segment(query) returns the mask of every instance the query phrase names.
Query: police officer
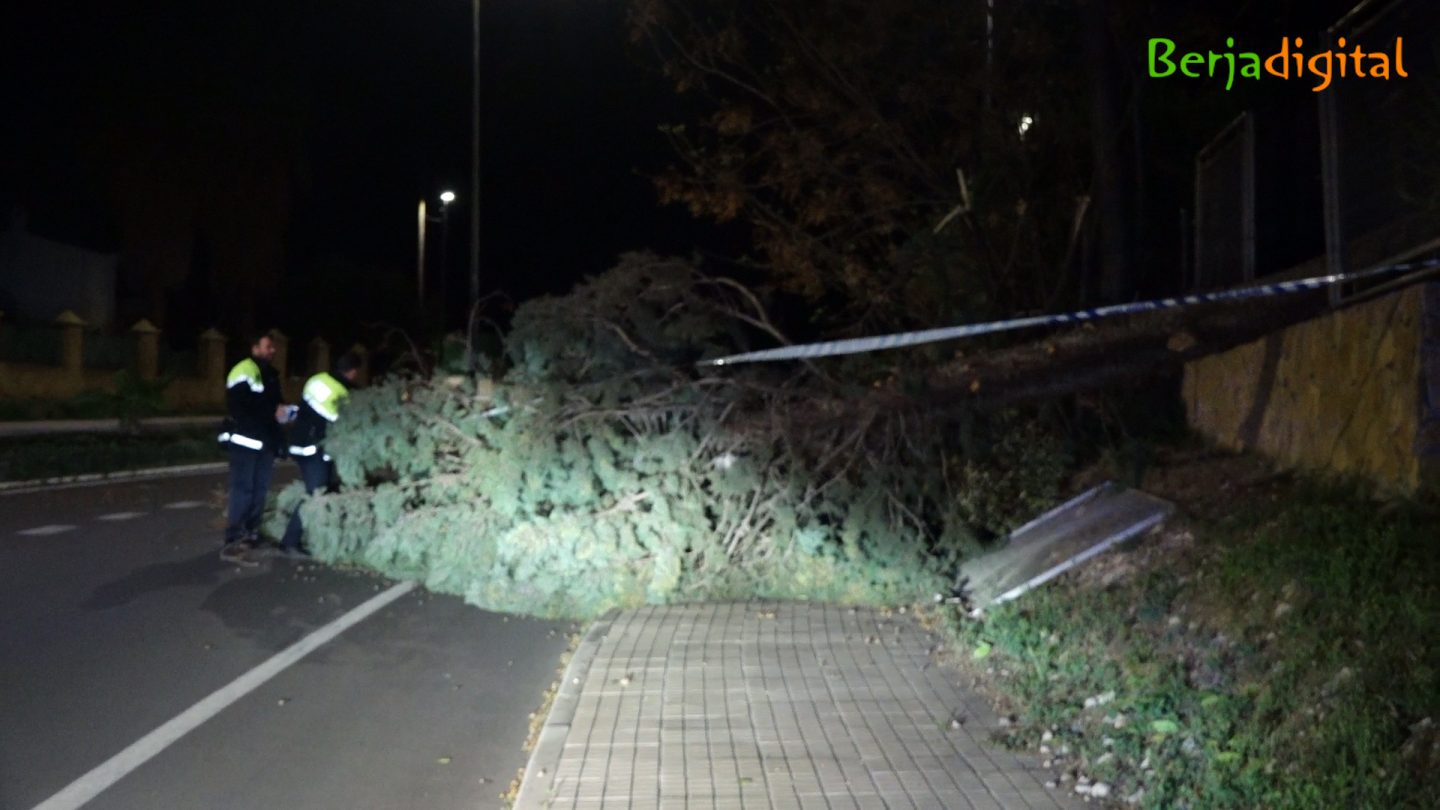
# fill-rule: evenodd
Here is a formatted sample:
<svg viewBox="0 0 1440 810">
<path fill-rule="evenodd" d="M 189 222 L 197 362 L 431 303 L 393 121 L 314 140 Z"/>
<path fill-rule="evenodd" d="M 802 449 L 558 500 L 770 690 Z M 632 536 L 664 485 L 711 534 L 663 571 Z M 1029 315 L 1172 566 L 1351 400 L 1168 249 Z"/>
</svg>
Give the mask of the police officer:
<svg viewBox="0 0 1440 810">
<path fill-rule="evenodd" d="M 340 409 L 359 373 L 360 361 L 354 353 L 346 353 L 334 363 L 333 373 L 318 373 L 308 379 L 303 390 L 303 402 L 291 434 L 291 443 L 287 450 L 299 467 L 307 495 L 322 489 L 329 489 L 333 482 L 333 461 L 323 448 L 328 426 L 338 419 Z M 280 555 L 292 558 L 306 558 L 310 553 L 301 544 L 303 528 L 298 508 L 291 517 L 281 542 Z"/>
<path fill-rule="evenodd" d="M 251 339 L 249 356 L 237 363 L 226 377 L 228 419 L 219 439 L 226 445 L 229 458 L 229 486 L 228 509 L 221 559 L 227 562 L 249 566 L 259 565 L 251 553 L 258 543 L 259 531 L 276 456 L 286 451 L 282 423 L 287 419 L 288 407 L 282 403 L 281 381 L 271 362 L 277 350 L 268 332 Z"/>
</svg>

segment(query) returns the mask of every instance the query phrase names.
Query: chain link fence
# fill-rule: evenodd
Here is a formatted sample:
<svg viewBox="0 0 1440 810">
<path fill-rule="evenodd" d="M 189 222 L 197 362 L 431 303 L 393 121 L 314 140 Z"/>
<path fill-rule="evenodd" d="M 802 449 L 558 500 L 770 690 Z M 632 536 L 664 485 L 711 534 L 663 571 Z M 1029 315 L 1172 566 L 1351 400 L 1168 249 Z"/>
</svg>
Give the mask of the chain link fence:
<svg viewBox="0 0 1440 810">
<path fill-rule="evenodd" d="M 120 370 L 130 368 L 134 362 L 134 342 L 131 336 L 122 334 L 115 335 L 98 332 L 86 333 L 83 344 L 83 363 L 85 368 L 103 370 Z"/>
<path fill-rule="evenodd" d="M 1327 222 L 1327 251 L 1333 271 L 1355 270 L 1419 255 L 1440 246 L 1440 97 L 1440 3 L 1429 0 L 1366 3 L 1331 28 L 1329 45 L 1336 48 L 1344 37 L 1347 50 L 1359 44 L 1370 51 L 1396 53 L 1399 40 L 1406 76 L 1398 76 L 1400 58 L 1392 66 L 1392 77 L 1340 80 L 1320 96 Z"/>
<path fill-rule="evenodd" d="M 0 361 L 22 364 L 53 366 L 60 364 L 60 349 L 61 343 L 60 328 L 49 325 L 36 325 L 0 323 Z"/>
<path fill-rule="evenodd" d="M 1429 0 L 1371 0 L 1333 25 L 1311 53 L 1328 49 L 1350 55 L 1358 45 L 1367 53 L 1387 53 L 1391 60 L 1391 78 L 1335 76 L 1329 88 L 1314 94 L 1317 104 L 1283 102 L 1241 115 L 1200 151 L 1195 162 L 1195 209 L 1192 220 L 1193 244 L 1183 286 L 1189 291 L 1231 287 L 1308 264 L 1307 272 L 1353 272 L 1421 256 L 1440 249 L 1440 2 Z M 1350 289 L 1334 288 L 1331 299 L 1337 301 Z"/>
<path fill-rule="evenodd" d="M 1253 117 L 1247 113 L 1240 116 L 1217 135 L 1197 156 L 1195 170 L 1195 212 L 1194 271 L 1188 285 L 1193 290 L 1224 288 L 1255 279 L 1255 130 Z"/>
<path fill-rule="evenodd" d="M 174 378 L 189 377 L 198 377 L 200 373 L 199 352 L 194 349 L 176 349 L 162 343 L 159 350 L 159 369 L 162 376 Z"/>
</svg>

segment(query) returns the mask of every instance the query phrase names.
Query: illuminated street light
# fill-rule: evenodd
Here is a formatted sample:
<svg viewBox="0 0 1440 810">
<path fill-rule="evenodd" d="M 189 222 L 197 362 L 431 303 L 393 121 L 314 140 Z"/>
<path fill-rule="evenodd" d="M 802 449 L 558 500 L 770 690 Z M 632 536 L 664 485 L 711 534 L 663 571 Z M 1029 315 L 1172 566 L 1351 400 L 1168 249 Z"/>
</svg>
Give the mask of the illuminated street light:
<svg viewBox="0 0 1440 810">
<path fill-rule="evenodd" d="M 426 227 L 428 222 L 439 222 L 441 226 L 442 252 L 439 274 L 442 322 L 447 298 L 446 269 L 448 262 L 448 207 L 456 198 L 456 194 L 451 190 L 446 189 L 439 196 L 442 205 L 439 217 L 428 215 L 425 199 L 419 201 L 417 213 L 417 290 L 418 304 L 422 312 L 424 308 L 426 280 L 425 275 Z"/>
<path fill-rule="evenodd" d="M 449 206 L 456 198 L 456 194 L 451 190 L 446 189 L 438 196 L 442 204 L 440 215 L 441 239 L 441 259 L 439 271 L 440 301 L 440 322 L 443 330 L 448 323 L 449 308 L 448 285 L 449 278 L 448 263 L 448 214 Z"/>
</svg>

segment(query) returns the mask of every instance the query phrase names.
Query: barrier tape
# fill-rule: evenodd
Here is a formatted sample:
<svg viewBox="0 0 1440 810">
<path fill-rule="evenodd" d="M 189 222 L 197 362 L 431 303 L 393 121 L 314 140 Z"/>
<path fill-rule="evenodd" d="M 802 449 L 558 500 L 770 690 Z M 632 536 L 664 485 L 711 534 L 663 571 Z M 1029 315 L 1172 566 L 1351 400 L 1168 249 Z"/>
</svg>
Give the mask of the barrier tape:
<svg viewBox="0 0 1440 810">
<path fill-rule="evenodd" d="M 701 361 L 699 366 L 725 366 L 745 363 L 814 358 L 863 353 L 931 343 L 992 333 L 1043 326 L 1082 323 L 1120 315 L 1175 309 L 1207 303 L 1284 295 L 1319 289 L 1332 285 L 1398 273 L 1440 268 L 1440 257 L 1428 260 L 1391 265 L 1353 273 L 1327 275 L 1238 289 L 1106 306 L 1057 315 L 1043 315 L 877 336 L 803 344 L 737 354 Z"/>
</svg>

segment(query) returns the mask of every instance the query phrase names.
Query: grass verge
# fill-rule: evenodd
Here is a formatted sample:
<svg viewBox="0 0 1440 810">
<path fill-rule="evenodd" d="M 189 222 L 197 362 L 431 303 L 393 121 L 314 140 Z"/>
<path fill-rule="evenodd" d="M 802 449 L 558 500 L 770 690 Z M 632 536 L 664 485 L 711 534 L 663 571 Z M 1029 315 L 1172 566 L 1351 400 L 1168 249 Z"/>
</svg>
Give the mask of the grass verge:
<svg viewBox="0 0 1440 810">
<path fill-rule="evenodd" d="M 1153 808 L 1361 808 L 1440 807 L 1440 682 L 1440 536 L 1433 513 L 1415 504 L 1374 502 L 1357 488 L 1261 475 L 1215 480 L 1207 497 L 1186 501 L 1184 492 L 1172 493 L 1190 513 L 1164 530 L 975 621 L 951 609 L 941 616 L 956 646 L 958 661 L 992 691 L 1011 720 L 1006 742 L 1039 751 L 1057 771 L 1057 787 Z"/>
<path fill-rule="evenodd" d="M 225 460 L 212 428 L 193 430 L 132 434 L 74 434 L 31 436 L 0 439 L 0 481 L 23 481 L 75 475 L 103 473 Z"/>
</svg>

